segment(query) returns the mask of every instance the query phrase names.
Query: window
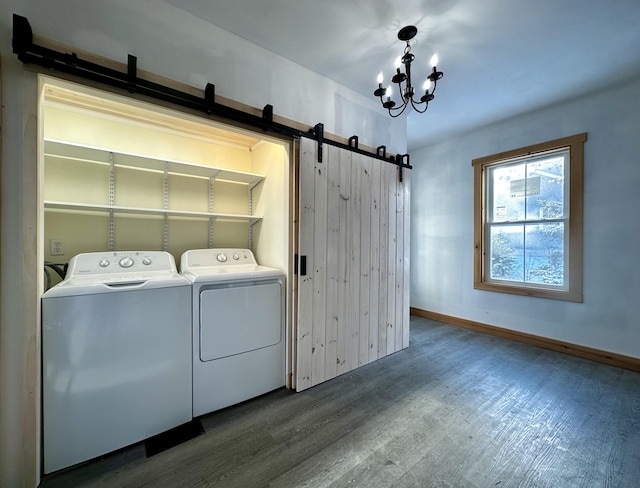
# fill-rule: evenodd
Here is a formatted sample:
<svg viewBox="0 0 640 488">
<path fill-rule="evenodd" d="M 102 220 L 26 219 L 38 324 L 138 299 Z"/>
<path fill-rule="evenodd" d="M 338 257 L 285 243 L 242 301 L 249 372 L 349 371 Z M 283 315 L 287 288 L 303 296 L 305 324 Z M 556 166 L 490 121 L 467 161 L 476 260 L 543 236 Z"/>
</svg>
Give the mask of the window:
<svg viewBox="0 0 640 488">
<path fill-rule="evenodd" d="M 588 134 L 584 133 L 569 137 L 473 160 L 474 174 L 474 288 L 478 289 L 582 302 L 582 224 L 583 146 Z"/>
</svg>

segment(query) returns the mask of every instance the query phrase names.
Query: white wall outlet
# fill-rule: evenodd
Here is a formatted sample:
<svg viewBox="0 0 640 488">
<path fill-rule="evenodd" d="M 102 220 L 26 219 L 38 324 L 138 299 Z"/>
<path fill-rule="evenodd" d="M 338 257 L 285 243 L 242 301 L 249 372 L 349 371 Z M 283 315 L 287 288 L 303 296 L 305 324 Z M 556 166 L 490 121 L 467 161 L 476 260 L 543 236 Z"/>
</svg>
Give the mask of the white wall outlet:
<svg viewBox="0 0 640 488">
<path fill-rule="evenodd" d="M 55 256 L 60 255 L 64 255 L 63 241 L 56 239 L 51 239 L 50 242 L 50 255 Z"/>
</svg>

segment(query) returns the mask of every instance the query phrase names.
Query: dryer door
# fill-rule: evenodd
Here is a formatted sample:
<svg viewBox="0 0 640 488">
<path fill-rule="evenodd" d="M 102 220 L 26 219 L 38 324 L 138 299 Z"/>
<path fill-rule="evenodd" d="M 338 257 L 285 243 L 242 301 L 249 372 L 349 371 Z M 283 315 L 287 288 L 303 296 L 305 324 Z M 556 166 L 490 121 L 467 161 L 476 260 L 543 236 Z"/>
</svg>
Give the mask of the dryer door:
<svg viewBox="0 0 640 488">
<path fill-rule="evenodd" d="M 270 282 L 226 284 L 202 288 L 200 294 L 200 361 L 210 361 L 278 344 L 282 339 L 283 303 L 282 279 Z"/>
</svg>

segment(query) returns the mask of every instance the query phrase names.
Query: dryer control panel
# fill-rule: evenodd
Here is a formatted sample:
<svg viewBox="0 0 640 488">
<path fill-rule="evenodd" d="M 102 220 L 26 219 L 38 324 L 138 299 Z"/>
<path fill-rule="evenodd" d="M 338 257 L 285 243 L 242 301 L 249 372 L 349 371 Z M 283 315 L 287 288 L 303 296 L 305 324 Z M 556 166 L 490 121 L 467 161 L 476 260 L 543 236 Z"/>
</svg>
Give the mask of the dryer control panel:
<svg viewBox="0 0 640 488">
<path fill-rule="evenodd" d="M 188 251 L 184 254 L 182 259 L 183 263 L 181 269 L 199 267 L 228 267 L 238 265 L 256 265 L 257 263 L 253 254 L 249 249 L 223 248 L 225 249 L 201 249 Z"/>
</svg>

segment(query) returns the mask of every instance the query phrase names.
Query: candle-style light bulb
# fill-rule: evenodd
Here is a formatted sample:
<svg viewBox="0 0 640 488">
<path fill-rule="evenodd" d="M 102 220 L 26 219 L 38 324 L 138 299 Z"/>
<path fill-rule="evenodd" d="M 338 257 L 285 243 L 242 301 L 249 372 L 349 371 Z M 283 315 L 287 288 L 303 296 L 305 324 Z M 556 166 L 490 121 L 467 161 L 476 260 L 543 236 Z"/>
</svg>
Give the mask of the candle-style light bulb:
<svg viewBox="0 0 640 488">
<path fill-rule="evenodd" d="M 390 100 L 393 90 L 391 85 L 388 85 L 386 89 L 385 95 L 386 94 L 388 100 Z"/>
<path fill-rule="evenodd" d="M 377 83 L 379 84 L 380 88 L 383 82 L 383 73 L 381 72 L 380 71 L 377 77 Z"/>
<path fill-rule="evenodd" d="M 402 64 L 401 60 L 401 56 L 399 56 L 395 59 L 394 66 L 397 70 L 399 70 Z"/>
<path fill-rule="evenodd" d="M 431 57 L 430 62 L 431 66 L 435 68 L 437 65 L 439 60 L 438 58 L 438 54 L 436 53 Z"/>
<path fill-rule="evenodd" d="M 425 93 L 428 93 L 430 91 L 432 83 L 430 79 L 428 78 L 427 78 L 424 83 L 423 86 Z"/>
</svg>

